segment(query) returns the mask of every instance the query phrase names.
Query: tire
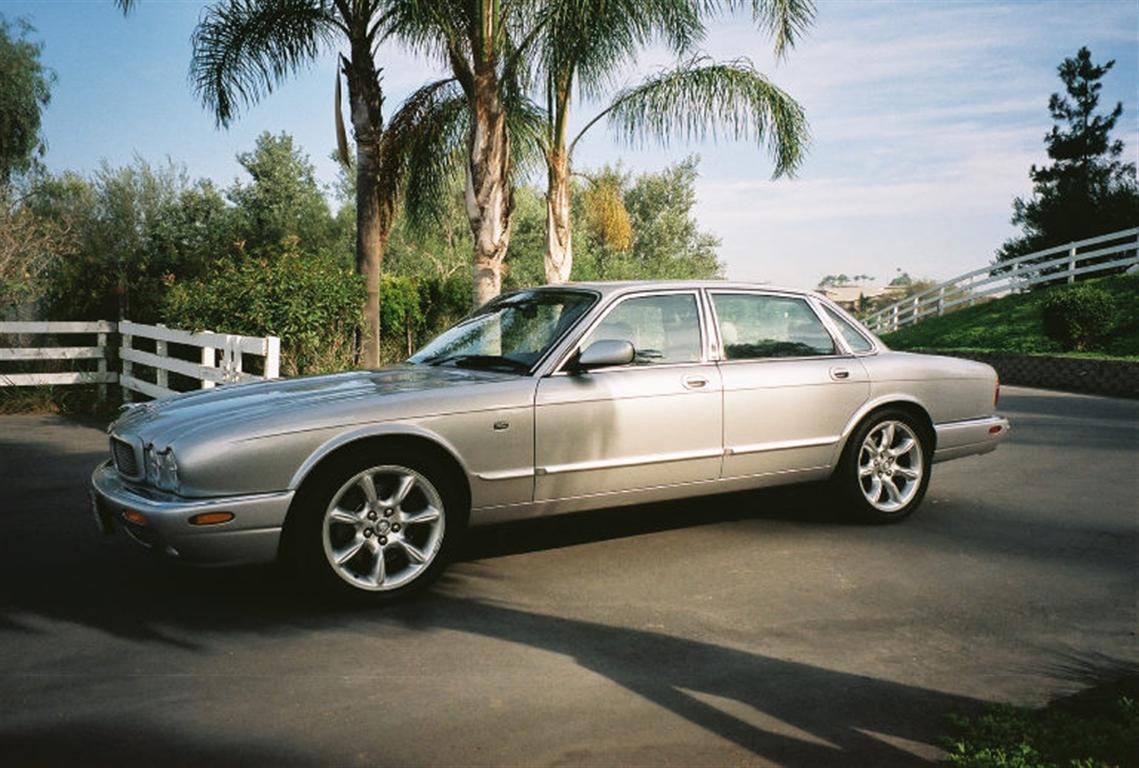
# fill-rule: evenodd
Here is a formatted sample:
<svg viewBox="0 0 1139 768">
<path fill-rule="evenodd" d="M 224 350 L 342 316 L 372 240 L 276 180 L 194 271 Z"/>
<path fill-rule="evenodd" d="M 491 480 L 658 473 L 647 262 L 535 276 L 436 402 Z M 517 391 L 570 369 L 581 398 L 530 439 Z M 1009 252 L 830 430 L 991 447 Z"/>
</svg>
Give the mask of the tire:
<svg viewBox="0 0 1139 768">
<path fill-rule="evenodd" d="M 372 602 L 389 602 L 405 598 L 428 586 L 444 570 L 466 526 L 468 512 L 454 470 L 427 452 L 406 447 L 370 446 L 340 455 L 305 483 L 294 502 L 295 520 L 291 520 L 285 536 L 283 555 L 305 582 L 325 593 Z"/>
<path fill-rule="evenodd" d="M 834 481 L 845 504 L 853 516 L 863 522 L 878 524 L 898 522 L 912 514 L 920 504 L 927 490 L 931 473 L 932 442 L 928 434 L 928 428 L 906 410 L 886 409 L 871 414 L 856 428 L 847 444 Z"/>
</svg>

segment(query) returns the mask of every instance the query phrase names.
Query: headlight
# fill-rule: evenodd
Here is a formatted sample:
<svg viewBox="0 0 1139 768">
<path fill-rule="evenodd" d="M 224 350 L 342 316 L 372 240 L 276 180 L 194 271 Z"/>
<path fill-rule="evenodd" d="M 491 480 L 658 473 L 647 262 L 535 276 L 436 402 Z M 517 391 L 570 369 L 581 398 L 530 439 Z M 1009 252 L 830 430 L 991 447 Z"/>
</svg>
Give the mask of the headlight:
<svg viewBox="0 0 1139 768">
<path fill-rule="evenodd" d="M 176 460 L 172 447 L 159 451 L 152 445 L 148 445 L 145 452 L 146 460 L 146 473 L 148 482 L 163 490 L 177 492 L 179 485 Z"/>
</svg>

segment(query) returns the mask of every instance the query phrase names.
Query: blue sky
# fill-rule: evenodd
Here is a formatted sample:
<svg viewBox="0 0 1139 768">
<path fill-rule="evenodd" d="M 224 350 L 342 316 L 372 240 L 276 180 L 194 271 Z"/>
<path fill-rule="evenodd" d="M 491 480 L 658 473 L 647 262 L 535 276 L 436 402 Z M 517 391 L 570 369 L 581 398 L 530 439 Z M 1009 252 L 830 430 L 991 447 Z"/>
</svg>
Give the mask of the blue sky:
<svg viewBox="0 0 1139 768">
<path fill-rule="evenodd" d="M 702 157 L 697 213 L 701 226 L 722 238 L 721 254 L 731 278 L 809 287 L 827 273 L 867 273 L 887 282 L 899 267 L 916 276 L 948 277 L 986 262 L 995 248 L 1015 231 L 1008 222 L 1013 196 L 1029 193 L 1028 166 L 1045 161 L 1042 138 L 1051 124 L 1046 108 L 1049 94 L 1061 88 L 1055 69 L 1060 60 L 1087 44 L 1097 61 L 1118 60 L 1104 84 L 1104 105 L 1122 100 L 1125 112 L 1117 132 L 1133 161 L 1139 149 L 1139 0 L 1096 2 L 822 2 L 815 27 L 783 63 L 772 60 L 769 41 L 743 17 L 713 24 L 703 48 L 715 58 L 747 57 L 805 106 L 813 136 L 812 150 L 796 178 L 772 181 L 770 161 L 751 145 L 733 143 L 627 147 L 598 124 L 581 144 L 573 161 L 580 170 L 618 162 L 631 171 L 655 170 L 694 151 Z M 260 131 L 289 131 L 310 154 L 324 183 L 334 180 L 332 116 L 333 59 L 330 55 L 284 85 L 225 130 L 219 130 L 194 97 L 187 80 L 190 36 L 204 3 L 146 0 L 125 20 L 107 0 L 0 0 L 0 15 L 29 18 L 45 45 L 44 60 L 59 76 L 45 120 L 49 168 L 91 171 L 101 163 L 126 164 L 136 155 L 154 162 L 173 157 L 195 176 L 207 176 L 226 186 L 240 173 L 234 155 L 249 149 Z M 439 68 L 394 48 L 380 52 L 390 107 Z M 650 50 L 614 84 L 627 84 L 670 61 L 661 51 Z M 582 125 L 595 110 L 583 103 L 574 117 Z"/>
</svg>

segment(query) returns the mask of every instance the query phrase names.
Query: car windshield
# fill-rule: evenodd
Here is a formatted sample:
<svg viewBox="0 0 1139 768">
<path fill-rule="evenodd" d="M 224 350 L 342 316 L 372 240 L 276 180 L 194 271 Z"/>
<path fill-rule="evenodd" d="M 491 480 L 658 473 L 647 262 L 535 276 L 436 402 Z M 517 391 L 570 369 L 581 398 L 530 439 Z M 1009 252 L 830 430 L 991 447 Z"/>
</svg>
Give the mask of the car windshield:
<svg viewBox="0 0 1139 768">
<path fill-rule="evenodd" d="M 489 302 L 473 314 L 441 334 L 406 361 L 420 365 L 440 365 L 527 373 L 597 300 L 593 293 L 577 290 L 528 290 L 505 295 Z"/>
</svg>

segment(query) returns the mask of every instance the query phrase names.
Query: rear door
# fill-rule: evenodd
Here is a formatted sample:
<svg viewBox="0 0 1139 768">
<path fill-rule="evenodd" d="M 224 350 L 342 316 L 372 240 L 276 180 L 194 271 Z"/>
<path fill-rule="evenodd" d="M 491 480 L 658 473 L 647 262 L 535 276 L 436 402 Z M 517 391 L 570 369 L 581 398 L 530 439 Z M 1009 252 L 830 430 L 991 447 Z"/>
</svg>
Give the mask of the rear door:
<svg viewBox="0 0 1139 768">
<path fill-rule="evenodd" d="M 829 471 L 844 426 L 869 396 L 869 380 L 865 367 L 834 338 L 816 312 L 813 302 L 800 295 L 726 290 L 709 292 L 722 348 L 720 367 L 724 391 L 724 447 L 723 478 L 734 478 L 786 473 L 804 480 Z"/>
</svg>

